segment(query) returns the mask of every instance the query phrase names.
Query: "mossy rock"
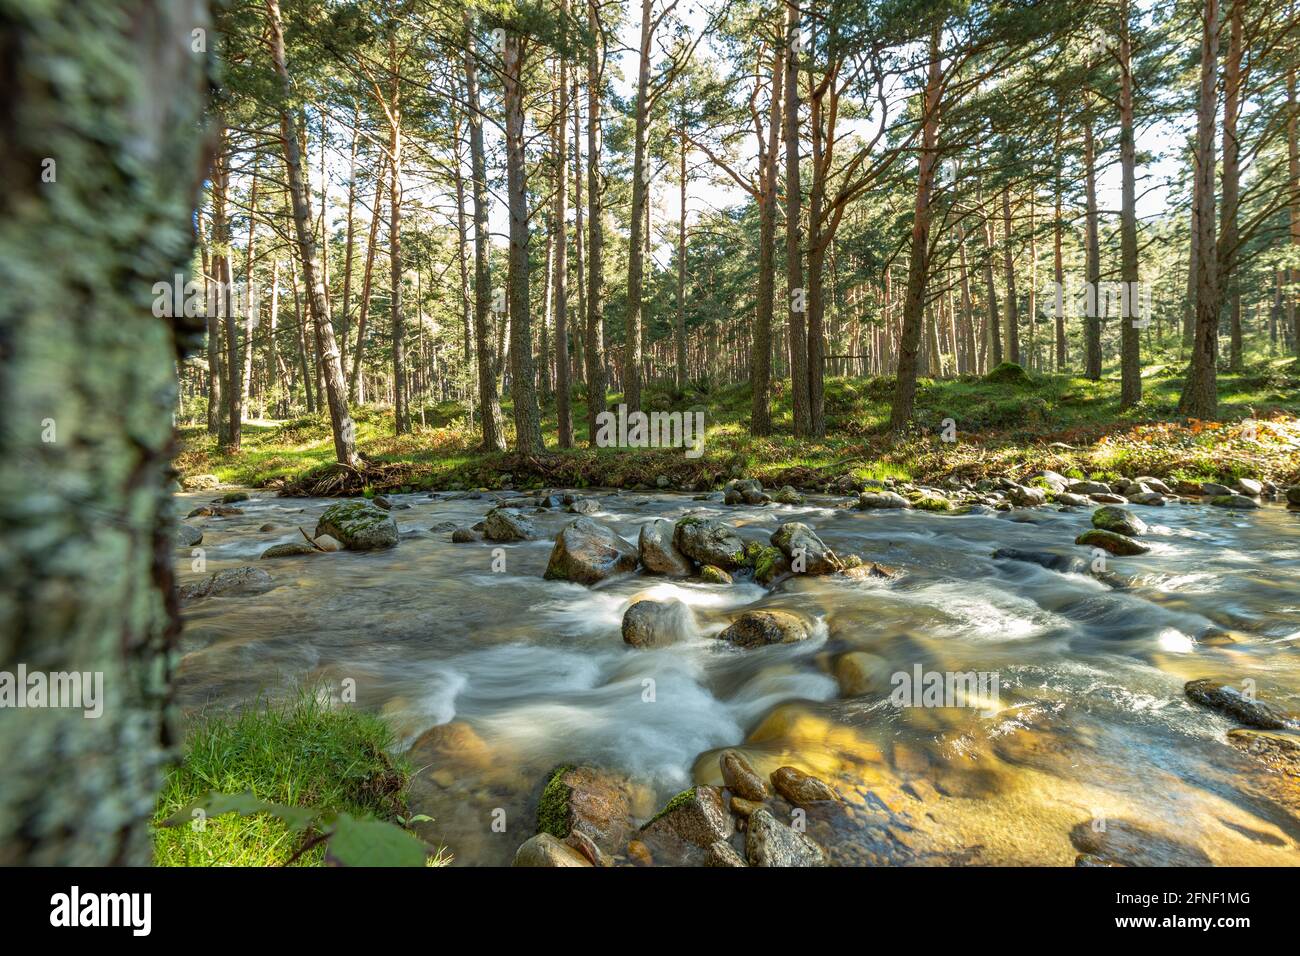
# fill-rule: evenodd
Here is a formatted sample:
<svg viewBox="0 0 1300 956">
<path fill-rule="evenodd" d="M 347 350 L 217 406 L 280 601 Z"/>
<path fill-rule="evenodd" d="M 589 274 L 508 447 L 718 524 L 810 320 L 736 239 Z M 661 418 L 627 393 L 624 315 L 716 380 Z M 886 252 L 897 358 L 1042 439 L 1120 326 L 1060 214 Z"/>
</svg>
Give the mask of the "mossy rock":
<svg viewBox="0 0 1300 956">
<path fill-rule="evenodd" d="M 314 537 L 326 534 L 339 540 L 348 550 L 361 551 L 382 550 L 396 546 L 399 537 L 396 523 L 389 514 L 365 500 L 354 500 L 333 504 L 323 513 L 317 524 Z"/>
<path fill-rule="evenodd" d="M 1094 528 L 1083 533 L 1075 540 L 1075 544 L 1100 548 L 1114 555 L 1121 556 L 1131 556 L 1147 553 L 1150 549 L 1131 538 L 1120 533 Z"/>
<path fill-rule="evenodd" d="M 1031 385 L 1032 381 L 1029 375 L 1021 365 L 1011 362 L 1002 362 L 985 374 L 983 378 L 985 382 L 1004 384 Z"/>
</svg>

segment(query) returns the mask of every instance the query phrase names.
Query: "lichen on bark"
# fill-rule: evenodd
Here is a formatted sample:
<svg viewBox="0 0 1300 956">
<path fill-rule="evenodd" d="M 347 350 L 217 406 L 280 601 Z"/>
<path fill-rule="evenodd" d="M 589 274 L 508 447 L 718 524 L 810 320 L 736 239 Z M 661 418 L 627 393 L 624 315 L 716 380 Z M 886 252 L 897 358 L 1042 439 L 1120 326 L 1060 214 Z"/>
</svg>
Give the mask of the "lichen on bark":
<svg viewBox="0 0 1300 956">
<path fill-rule="evenodd" d="M 141 864 L 150 862 L 148 821 L 171 740 L 166 719 L 171 652 L 178 626 L 170 563 L 174 530 L 166 511 L 176 351 L 187 330 L 153 314 L 154 285 L 188 273 L 193 241 L 191 214 L 206 169 L 202 116 L 210 85 L 210 22 L 203 0 L 52 0 L 42 3 L 0 0 L 0 32 L 6 76 L 0 97 L 6 147 L 0 159 L 0 538 L 0 671 L 103 672 L 104 707 L 98 720 L 70 708 L 25 709 L 0 719 L 0 763 L 6 771 L 0 794 L 0 864 Z"/>
</svg>

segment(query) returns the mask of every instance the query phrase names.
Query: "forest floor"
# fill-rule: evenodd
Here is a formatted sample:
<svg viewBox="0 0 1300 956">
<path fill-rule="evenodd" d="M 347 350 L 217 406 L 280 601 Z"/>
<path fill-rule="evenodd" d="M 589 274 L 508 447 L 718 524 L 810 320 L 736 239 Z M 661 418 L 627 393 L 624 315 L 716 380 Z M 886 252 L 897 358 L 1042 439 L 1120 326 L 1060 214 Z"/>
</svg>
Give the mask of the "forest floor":
<svg viewBox="0 0 1300 956">
<path fill-rule="evenodd" d="M 1118 368 L 1108 369 L 1098 383 L 1070 374 L 1010 373 L 919 381 L 913 432 L 903 437 L 888 434 L 893 378 L 835 378 L 826 380 L 827 437 L 815 440 L 792 437 L 788 381 L 774 383 L 772 437 L 753 437 L 748 430 L 751 394 L 747 384 L 715 389 L 648 387 L 642 405 L 648 411 L 704 411 L 706 432 L 702 456 L 688 458 L 682 449 L 587 448 L 586 403 L 574 403 L 575 449 L 559 450 L 553 401 L 542 410 L 547 454 L 481 453 L 463 406 L 451 402 L 424 408 L 410 434 L 394 436 L 391 407 L 365 406 L 354 409 L 363 470 L 338 470 L 326 413 L 284 422 L 245 423 L 239 453 L 222 452 L 202 425 L 182 426 L 176 466 L 182 477 L 213 474 L 223 483 L 278 488 L 285 494 L 350 495 L 392 491 L 562 487 L 663 487 L 704 491 L 740 476 L 760 479 L 765 486 L 824 487 L 833 481 L 893 478 L 932 482 L 950 475 L 973 480 L 1049 467 L 1068 476 L 1109 480 L 1121 474 L 1192 480 L 1267 478 L 1280 483 L 1300 482 L 1300 362 L 1289 358 L 1260 359 L 1240 373 L 1219 373 L 1219 421 L 1205 422 L 1180 418 L 1176 409 L 1185 365 L 1173 358 L 1144 368 L 1144 400 L 1138 407 L 1120 412 Z M 510 404 L 505 402 L 504 417 L 510 434 Z"/>
</svg>

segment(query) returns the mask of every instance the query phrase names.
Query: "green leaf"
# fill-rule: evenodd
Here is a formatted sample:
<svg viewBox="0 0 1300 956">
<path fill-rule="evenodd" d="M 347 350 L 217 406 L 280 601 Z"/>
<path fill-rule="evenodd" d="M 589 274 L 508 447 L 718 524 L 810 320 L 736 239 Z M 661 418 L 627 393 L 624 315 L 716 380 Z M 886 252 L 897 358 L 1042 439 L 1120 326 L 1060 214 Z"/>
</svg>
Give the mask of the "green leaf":
<svg viewBox="0 0 1300 956">
<path fill-rule="evenodd" d="M 343 811 L 335 820 L 327 846 L 326 861 L 332 865 L 385 867 L 398 866 L 423 867 L 429 851 L 424 843 L 406 831 L 392 824 L 372 819 L 359 820 Z"/>
<path fill-rule="evenodd" d="M 209 818 L 231 813 L 247 817 L 265 812 L 280 819 L 294 831 L 306 830 L 315 821 L 318 811 L 307 808 L 285 806 L 257 798 L 250 792 L 239 794 L 228 794 L 217 792 L 211 792 L 165 820 L 162 825 L 171 827 L 189 824 L 194 818 L 194 810 L 200 810 Z"/>
</svg>

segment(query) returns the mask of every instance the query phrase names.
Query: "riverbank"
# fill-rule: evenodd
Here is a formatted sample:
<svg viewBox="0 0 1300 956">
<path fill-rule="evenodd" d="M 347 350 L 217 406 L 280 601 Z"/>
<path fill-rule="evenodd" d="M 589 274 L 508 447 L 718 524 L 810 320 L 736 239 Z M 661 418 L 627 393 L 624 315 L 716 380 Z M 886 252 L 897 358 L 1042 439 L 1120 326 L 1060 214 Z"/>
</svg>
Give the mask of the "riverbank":
<svg viewBox="0 0 1300 956">
<path fill-rule="evenodd" d="M 355 495 L 424 490 L 587 488 L 714 490 L 733 477 L 751 477 L 773 488 L 788 484 L 803 490 L 840 490 L 844 485 L 891 478 L 936 483 L 948 478 L 977 481 L 1046 467 L 1069 477 L 1110 481 L 1122 475 L 1147 475 L 1167 481 L 1212 481 L 1227 484 L 1246 476 L 1288 485 L 1300 479 L 1300 383 L 1294 360 L 1273 360 L 1220 378 L 1220 421 L 1181 420 L 1175 413 L 1182 375 L 1174 365 L 1153 365 L 1144 376 L 1146 399 L 1137 408 L 1120 413 L 1115 375 L 1096 382 L 1064 375 L 1008 375 L 921 382 L 917 395 L 917 429 L 906 437 L 885 432 L 893 383 L 888 379 L 832 379 L 827 382 L 828 436 L 817 440 L 792 438 L 788 395 L 779 391 L 773 406 L 775 436 L 754 438 L 746 430 L 750 393 L 744 385 L 706 393 L 653 388 L 647 391 L 646 409 L 704 412 L 706 429 L 702 456 L 689 459 L 681 449 L 586 448 L 586 407 L 579 401 L 574 411 L 577 449 L 558 450 L 553 405 L 547 408 L 542 427 L 549 451 L 543 456 L 480 453 L 463 409 L 451 403 L 423 409 L 413 433 L 393 437 L 391 409 L 367 405 L 355 410 L 359 448 L 366 465 L 357 473 L 336 468 L 328 421 L 323 415 L 272 424 L 246 425 L 241 453 L 224 454 L 201 426 L 182 427 L 176 467 L 187 488 L 228 483 L 275 490 L 288 495 Z"/>
</svg>

